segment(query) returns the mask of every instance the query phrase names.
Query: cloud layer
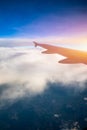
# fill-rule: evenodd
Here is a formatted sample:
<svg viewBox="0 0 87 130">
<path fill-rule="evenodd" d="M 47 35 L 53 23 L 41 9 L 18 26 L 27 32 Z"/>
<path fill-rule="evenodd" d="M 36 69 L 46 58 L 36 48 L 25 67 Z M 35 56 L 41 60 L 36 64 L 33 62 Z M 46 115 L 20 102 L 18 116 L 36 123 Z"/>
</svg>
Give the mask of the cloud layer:
<svg viewBox="0 0 87 130">
<path fill-rule="evenodd" d="M 65 84 L 66 87 L 70 85 L 68 84 L 78 84 L 77 89 L 79 86 L 79 89 L 84 89 L 84 85 L 83 85 L 87 79 L 87 66 L 82 64 L 70 65 L 66 65 L 60 64 L 59 65 L 58 60 L 64 57 L 55 54 L 55 55 L 50 54 L 52 55 L 41 54 L 41 50 L 36 48 L 35 49 L 25 48 L 7 48 L 1 47 L 0 50 L 0 89 L 2 88 L 0 99 L 2 100 L 7 99 L 14 101 L 13 100 L 21 98 L 26 95 L 35 95 L 41 93 L 48 88 L 48 83 L 60 83 Z"/>
</svg>

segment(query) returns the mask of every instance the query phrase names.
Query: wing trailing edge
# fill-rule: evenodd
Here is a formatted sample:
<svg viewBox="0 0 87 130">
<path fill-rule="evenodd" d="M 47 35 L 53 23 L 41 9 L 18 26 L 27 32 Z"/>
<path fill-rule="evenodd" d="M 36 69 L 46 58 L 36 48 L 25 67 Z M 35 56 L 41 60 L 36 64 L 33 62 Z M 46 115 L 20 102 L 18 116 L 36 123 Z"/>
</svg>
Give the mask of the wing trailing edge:
<svg viewBox="0 0 87 130">
<path fill-rule="evenodd" d="M 72 64 L 81 63 L 76 60 L 68 58 L 65 59 L 61 60 L 60 59 L 59 63 L 66 64 Z"/>
<path fill-rule="evenodd" d="M 42 51 L 41 53 L 47 54 L 51 54 L 54 53 L 50 50 L 45 50 L 47 51 Z"/>
</svg>

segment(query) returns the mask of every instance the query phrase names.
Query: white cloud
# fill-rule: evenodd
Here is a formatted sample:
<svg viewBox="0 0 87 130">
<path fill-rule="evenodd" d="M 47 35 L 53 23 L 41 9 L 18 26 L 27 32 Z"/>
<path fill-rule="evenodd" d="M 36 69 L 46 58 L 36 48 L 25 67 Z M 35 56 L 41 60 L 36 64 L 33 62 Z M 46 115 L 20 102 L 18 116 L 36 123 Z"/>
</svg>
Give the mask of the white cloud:
<svg viewBox="0 0 87 130">
<path fill-rule="evenodd" d="M 83 120 L 87 122 L 87 117 Z"/>
<path fill-rule="evenodd" d="M 33 95 L 40 93 L 42 93 L 45 89 L 49 88 L 48 87 L 47 83 L 49 82 L 54 83 L 58 82 L 59 83 L 66 84 L 67 87 L 67 84 L 71 84 L 78 83 L 80 88 L 83 89 L 84 89 L 83 83 L 84 85 L 85 80 L 87 80 L 87 66 L 82 64 L 72 65 L 66 65 L 60 64 L 59 65 L 58 60 L 62 58 L 61 56 L 57 55 L 49 55 L 41 54 L 41 50 L 36 49 L 24 48 L 0 48 L 0 84 L 2 87 L 2 84 L 8 84 L 8 87 L 3 90 L 1 94 L 0 99 L 8 99 L 12 100 L 23 97 L 24 96 L 28 94 Z"/>
<path fill-rule="evenodd" d="M 79 124 L 76 120 L 76 122 L 64 121 L 63 122 L 61 128 L 61 130 L 79 130 L 80 128 Z"/>
<path fill-rule="evenodd" d="M 87 101 L 87 97 L 84 97 L 84 100 Z"/>
<path fill-rule="evenodd" d="M 51 36 L 39 37 L 37 36 L 33 38 L 28 38 L 24 37 L 26 38 L 21 37 L 17 38 L 19 37 L 7 38 L 0 38 L 0 47 L 8 47 L 6 48 L 11 47 L 27 47 L 32 48 L 33 42 L 31 41 L 36 41 L 40 43 L 46 43 L 58 46 L 66 47 L 67 48 L 71 48 L 79 50 L 87 51 L 87 35 L 85 36 L 68 36 L 70 37 L 66 36 L 58 36 L 60 37 L 56 36 Z"/>
</svg>

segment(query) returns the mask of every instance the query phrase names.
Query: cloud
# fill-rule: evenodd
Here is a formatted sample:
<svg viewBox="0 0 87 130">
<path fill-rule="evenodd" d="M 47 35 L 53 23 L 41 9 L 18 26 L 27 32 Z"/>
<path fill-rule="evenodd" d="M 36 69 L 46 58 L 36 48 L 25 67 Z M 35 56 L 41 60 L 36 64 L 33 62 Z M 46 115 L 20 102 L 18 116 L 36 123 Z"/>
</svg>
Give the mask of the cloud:
<svg viewBox="0 0 87 130">
<path fill-rule="evenodd" d="M 79 130 L 80 128 L 79 124 L 76 120 L 76 122 L 72 122 L 72 124 L 70 121 L 66 122 L 68 121 L 64 121 L 62 124 L 62 128 L 59 129 L 64 130 Z"/>
<path fill-rule="evenodd" d="M 33 41 L 33 39 L 21 38 L 16 38 L 18 37 L 14 38 L 0 38 L 0 47 L 14 47 L 27 46 L 31 45 L 31 41 Z"/>
<path fill-rule="evenodd" d="M 26 47 L 33 48 L 33 42 L 31 41 L 36 41 L 40 43 L 44 43 L 61 46 L 75 49 L 80 50 L 87 51 L 87 35 L 83 35 L 79 36 L 58 36 L 60 37 L 56 36 L 50 36 L 42 37 L 26 38 L 21 37 L 17 38 L 19 37 L 7 38 L 0 38 L 0 47 L 8 47 L 6 48 L 10 47 L 12 48 L 13 47 Z"/>
<path fill-rule="evenodd" d="M 56 55 L 49 55 L 41 54 L 41 50 L 36 48 L 23 48 L 25 47 L 19 48 L 9 48 L 1 47 L 0 50 L 0 89 L 2 90 L 0 96 L 0 100 L 8 100 L 6 99 L 13 101 L 28 95 L 32 96 L 44 92 L 44 90 L 48 89 L 48 83 L 61 83 L 65 85 L 66 87 L 70 84 L 78 84 L 77 87 L 78 88 L 79 86 L 79 89 L 84 89 L 84 84 L 87 79 L 87 66 L 82 64 L 72 65 L 67 65 L 59 64 L 58 61 L 59 59 L 64 58 L 60 56 L 55 54 Z"/>
<path fill-rule="evenodd" d="M 87 101 L 87 97 L 84 97 L 84 100 Z"/>
</svg>

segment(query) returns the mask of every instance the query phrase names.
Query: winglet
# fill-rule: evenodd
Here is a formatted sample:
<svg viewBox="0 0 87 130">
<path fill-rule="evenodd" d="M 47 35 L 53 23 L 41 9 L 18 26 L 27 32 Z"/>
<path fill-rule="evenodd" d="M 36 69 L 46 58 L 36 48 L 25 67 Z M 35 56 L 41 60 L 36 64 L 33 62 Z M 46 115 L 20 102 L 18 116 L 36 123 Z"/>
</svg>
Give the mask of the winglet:
<svg viewBox="0 0 87 130">
<path fill-rule="evenodd" d="M 35 46 L 36 47 L 37 47 L 38 43 L 34 41 L 33 42 Z"/>
</svg>

